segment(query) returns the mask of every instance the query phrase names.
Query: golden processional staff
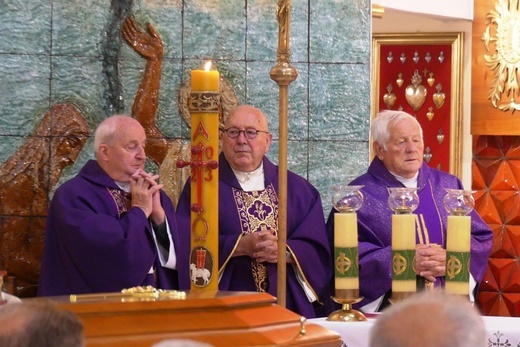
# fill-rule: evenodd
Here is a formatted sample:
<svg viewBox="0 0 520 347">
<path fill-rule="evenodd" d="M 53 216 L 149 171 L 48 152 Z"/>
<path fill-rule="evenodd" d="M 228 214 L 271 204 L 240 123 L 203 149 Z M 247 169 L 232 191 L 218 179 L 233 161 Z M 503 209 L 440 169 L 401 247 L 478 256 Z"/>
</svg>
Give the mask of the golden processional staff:
<svg viewBox="0 0 520 347">
<path fill-rule="evenodd" d="M 290 0 L 279 0 L 277 6 L 276 15 L 279 26 L 279 36 L 277 54 L 277 65 L 272 68 L 270 72 L 270 77 L 279 85 L 279 180 L 278 197 L 279 201 L 278 222 L 278 260 L 277 271 L 278 283 L 277 292 L 278 304 L 284 308 L 286 305 L 286 251 L 287 229 L 287 137 L 288 87 L 298 76 L 296 69 L 291 66 L 289 60 L 290 55 L 289 42 L 290 34 L 289 36 L 290 15 L 291 9 Z"/>
</svg>

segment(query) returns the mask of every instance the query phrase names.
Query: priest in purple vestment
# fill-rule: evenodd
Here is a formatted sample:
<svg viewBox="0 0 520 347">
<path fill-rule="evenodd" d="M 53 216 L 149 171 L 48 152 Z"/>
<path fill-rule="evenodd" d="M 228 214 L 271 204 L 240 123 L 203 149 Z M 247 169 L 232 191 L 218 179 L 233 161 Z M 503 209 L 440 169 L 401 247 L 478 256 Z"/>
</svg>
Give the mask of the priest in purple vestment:
<svg viewBox="0 0 520 347">
<path fill-rule="evenodd" d="M 89 160 L 76 177 L 64 183 L 57 189 L 51 202 L 47 219 L 38 295 L 43 296 L 109 292 L 118 292 L 126 288 L 149 285 L 162 289 L 178 289 L 176 249 L 178 235 L 173 204 L 157 181 L 159 177 L 143 171 L 146 159 L 145 148 L 146 136 L 143 128 L 138 121 L 128 116 L 118 115 L 105 119 L 97 128 L 94 140 L 95 160 Z"/>
<path fill-rule="evenodd" d="M 267 118 L 259 109 L 246 105 L 237 107 L 229 112 L 222 135 L 222 151 L 219 162 L 219 291 L 259 291 L 277 295 L 277 273 L 278 249 L 277 236 L 278 210 L 278 168 L 265 156 L 272 142 L 272 136 L 269 132 Z M 320 194 L 308 181 L 292 172 L 288 172 L 287 195 L 287 245 L 286 308 L 310 318 L 324 315 L 323 302 L 327 300 L 330 291 L 328 287 L 332 277 L 332 259 L 326 231 Z M 189 180 L 184 188 L 177 207 L 177 218 L 181 237 L 190 240 L 190 193 L 191 185 Z M 190 276 L 187 261 L 179 263 L 179 275 L 180 289 L 190 289 Z M 179 247 L 184 252 L 190 249 L 189 244 Z M 183 259 L 188 258 L 190 254 L 182 254 Z"/>
<path fill-rule="evenodd" d="M 364 196 L 364 203 L 358 213 L 359 268 L 360 286 L 360 295 L 365 298 L 356 306 L 367 312 L 374 312 L 382 309 L 387 305 L 391 290 L 392 273 L 391 248 L 391 216 L 393 212 L 388 205 L 389 187 L 418 188 L 419 206 L 414 212 L 417 216 L 416 223 L 416 255 L 414 267 L 417 274 L 419 288 L 422 285 L 437 287 L 443 287 L 446 268 L 446 230 L 448 213 L 443 204 L 443 199 L 446 194 L 445 188 L 464 189 L 461 181 L 455 176 L 442 171 L 430 168 L 423 161 L 423 152 L 424 146 L 422 129 L 416 118 L 404 112 L 387 110 L 381 112 L 372 122 L 371 131 L 375 156 L 366 173 L 353 180 L 350 184 L 364 186 L 361 190 Z M 472 300 L 474 292 L 484 275 L 492 245 L 492 232 L 476 211 L 471 211 L 470 284 L 473 288 L 470 296 Z M 334 226 L 333 209 L 327 221 L 328 233 L 332 244 Z"/>
</svg>

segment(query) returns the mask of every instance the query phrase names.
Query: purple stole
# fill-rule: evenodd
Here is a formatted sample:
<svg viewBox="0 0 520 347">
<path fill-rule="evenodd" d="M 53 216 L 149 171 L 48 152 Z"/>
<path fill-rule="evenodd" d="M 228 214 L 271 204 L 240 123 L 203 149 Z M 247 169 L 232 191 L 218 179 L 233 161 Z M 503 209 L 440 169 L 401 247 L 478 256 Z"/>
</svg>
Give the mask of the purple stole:
<svg viewBox="0 0 520 347">
<path fill-rule="evenodd" d="M 241 230 L 244 235 L 258 231 L 270 229 L 277 230 L 278 212 L 278 200 L 275 188 L 271 183 L 264 190 L 247 192 L 233 187 L 233 195 L 240 219 Z M 266 266 L 252 258 L 252 272 L 258 292 L 267 292 L 269 289 L 269 280 Z"/>
</svg>

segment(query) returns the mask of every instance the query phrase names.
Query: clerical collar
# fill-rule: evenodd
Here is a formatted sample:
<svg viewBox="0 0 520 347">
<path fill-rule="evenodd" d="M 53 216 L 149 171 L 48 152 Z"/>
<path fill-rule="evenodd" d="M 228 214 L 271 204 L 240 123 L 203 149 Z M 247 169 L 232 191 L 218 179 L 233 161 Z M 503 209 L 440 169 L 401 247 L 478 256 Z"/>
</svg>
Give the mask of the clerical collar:
<svg viewBox="0 0 520 347">
<path fill-rule="evenodd" d="M 401 176 L 396 175 L 392 173 L 391 174 L 400 182 L 406 187 L 409 188 L 417 188 L 418 180 L 418 172 L 411 178 L 405 178 Z"/>
<path fill-rule="evenodd" d="M 264 173 L 263 164 L 262 162 L 258 168 L 250 172 L 245 172 L 236 170 L 232 168 L 232 170 L 234 173 L 243 190 L 248 191 L 257 190 L 261 190 L 265 189 L 264 180 Z"/>
<path fill-rule="evenodd" d="M 127 183 L 115 181 L 115 182 L 121 190 L 122 189 L 124 192 L 129 193 L 130 193 L 131 189 L 130 183 Z"/>
</svg>

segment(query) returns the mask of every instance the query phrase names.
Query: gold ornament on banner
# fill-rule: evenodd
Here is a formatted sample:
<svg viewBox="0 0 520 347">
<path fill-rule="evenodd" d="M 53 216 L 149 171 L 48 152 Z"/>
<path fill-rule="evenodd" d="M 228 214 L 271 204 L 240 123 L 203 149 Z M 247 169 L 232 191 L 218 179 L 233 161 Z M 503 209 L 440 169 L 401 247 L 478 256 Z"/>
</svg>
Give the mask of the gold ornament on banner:
<svg viewBox="0 0 520 347">
<path fill-rule="evenodd" d="M 435 81 L 435 78 L 433 77 L 434 73 L 432 72 L 429 73 L 429 79 L 428 77 L 427 81 L 431 88 L 431 85 L 432 87 Z"/>
<path fill-rule="evenodd" d="M 384 94 L 383 99 L 384 102 L 388 109 L 394 108 L 393 107 L 395 103 L 396 99 L 396 97 L 394 93 L 392 93 L 393 88 L 391 83 L 387 87 L 387 93 Z"/>
<path fill-rule="evenodd" d="M 444 54 L 442 50 L 439 55 L 438 59 L 440 63 L 443 63 L 444 59 Z"/>
<path fill-rule="evenodd" d="M 388 57 L 387 55 L 387 59 L 388 63 L 392 63 L 393 59 L 393 55 L 392 52 L 389 52 Z"/>
<path fill-rule="evenodd" d="M 414 54 L 413 58 L 412 58 L 415 64 L 416 62 L 416 65 L 419 61 L 419 55 L 417 51 L 415 51 Z"/>
<path fill-rule="evenodd" d="M 427 91 L 425 86 L 421 84 L 422 80 L 421 76 L 419 74 L 418 70 L 415 70 L 414 74 L 411 79 L 412 84 L 408 85 L 405 90 L 405 96 L 408 103 L 412 108 L 416 111 L 420 109 L 424 103 L 426 99 Z"/>
<path fill-rule="evenodd" d="M 433 107 L 430 106 L 428 109 L 428 110 L 427 114 L 426 114 L 429 121 L 431 121 L 432 120 L 434 116 Z"/>
<path fill-rule="evenodd" d="M 402 53 L 400 59 L 401 63 L 402 63 L 404 64 L 406 60 L 406 58 L 405 53 Z"/>
<path fill-rule="evenodd" d="M 404 81 L 402 78 L 402 73 L 400 73 L 399 72 L 398 77 L 396 81 L 396 85 L 397 83 L 398 87 L 401 87 L 403 85 Z"/>
<path fill-rule="evenodd" d="M 440 130 L 439 128 L 437 136 L 437 140 L 439 144 L 442 144 L 443 140 L 444 142 L 444 137 L 445 137 L 441 128 Z"/>
<path fill-rule="evenodd" d="M 428 64 L 431 60 L 431 56 L 430 52 L 427 52 L 425 58 L 425 60 Z"/>
<path fill-rule="evenodd" d="M 442 86 L 439 82 L 436 87 L 437 92 L 433 94 L 432 98 L 438 110 L 444 103 L 445 99 L 445 93 L 442 92 Z"/>
<path fill-rule="evenodd" d="M 429 163 L 430 162 L 432 158 L 432 154 L 430 153 L 431 151 L 430 147 L 426 147 L 425 152 L 423 156 L 425 161 L 427 162 L 425 163 Z"/>
</svg>

